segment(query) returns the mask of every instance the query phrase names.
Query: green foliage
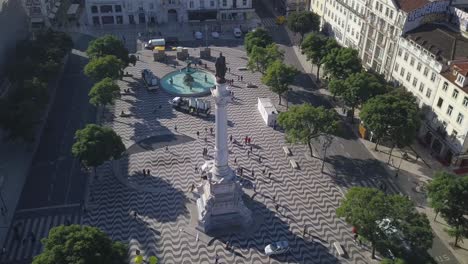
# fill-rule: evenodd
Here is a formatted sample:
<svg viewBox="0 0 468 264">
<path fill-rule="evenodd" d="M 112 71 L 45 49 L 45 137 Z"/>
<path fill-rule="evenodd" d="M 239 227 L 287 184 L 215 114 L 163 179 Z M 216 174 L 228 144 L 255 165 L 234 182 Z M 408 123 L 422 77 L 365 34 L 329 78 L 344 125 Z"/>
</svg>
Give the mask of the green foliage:
<svg viewBox="0 0 468 264">
<path fill-rule="evenodd" d="M 121 75 L 122 62 L 116 56 L 112 55 L 108 55 L 92 59 L 84 68 L 84 73 L 94 81 L 99 81 L 107 77 L 108 77 L 114 80 L 118 79 Z"/>
<path fill-rule="evenodd" d="M 428 196 L 430 200 L 430 204 L 436 211 L 441 213 L 442 216 L 451 227 L 447 230 L 448 234 L 455 238 L 454 245 L 457 246 L 462 237 L 468 237 L 468 219 L 465 217 L 468 212 L 468 176 L 461 177 L 445 172 L 437 172 L 434 178 L 428 187 Z"/>
<path fill-rule="evenodd" d="M 334 48 L 324 57 L 323 62 L 326 73 L 330 75 L 332 78 L 341 79 L 345 79 L 352 74 L 360 72 L 362 68 L 360 58 L 359 60 L 358 51 L 351 48 Z"/>
<path fill-rule="evenodd" d="M 372 255 L 374 258 L 375 248 L 386 249 L 391 249 L 397 256 L 407 258 L 405 257 L 414 258 L 414 256 L 423 256 L 432 245 L 433 236 L 429 222 L 425 215 L 417 212 L 412 202 L 405 197 L 398 195 L 386 195 L 377 189 L 361 187 L 354 187 L 349 190 L 337 211 L 337 216 L 345 218 L 346 222 L 356 227 L 359 235 L 369 241 L 372 245 Z M 388 226 L 384 228 L 380 224 L 385 218 L 388 222 Z M 404 248 L 403 241 L 410 246 L 410 252 Z"/>
<path fill-rule="evenodd" d="M 287 20 L 287 24 L 288 28 L 292 31 L 300 34 L 302 39 L 303 38 L 305 33 L 312 31 L 318 31 L 320 26 L 320 16 L 312 12 L 307 11 L 303 11 L 301 12 L 294 12 L 288 15 Z"/>
<path fill-rule="evenodd" d="M 51 59 L 39 64 L 37 69 L 38 77 L 39 75 L 42 81 L 48 82 L 50 81 L 57 76 L 61 66 L 61 63 L 58 62 Z"/>
<path fill-rule="evenodd" d="M 116 37 L 112 35 L 107 35 L 91 41 L 86 52 L 90 58 L 94 59 L 96 58 L 103 57 L 107 55 L 113 55 L 119 59 L 123 62 L 121 66 L 123 68 L 127 66 L 130 62 L 129 53 L 127 49 L 125 48 L 124 44 L 121 40 Z"/>
<path fill-rule="evenodd" d="M 261 28 L 257 28 L 257 29 L 246 34 L 245 38 L 244 39 L 244 45 L 248 55 L 249 55 L 252 50 L 254 46 L 264 47 L 268 46 L 268 45 L 273 43 L 272 37 L 269 35 L 268 31 L 265 30 Z"/>
<path fill-rule="evenodd" d="M 407 146 L 411 144 L 416 136 L 421 123 L 420 115 L 420 111 L 414 97 L 408 92 L 397 90 L 397 91 L 375 97 L 364 104 L 360 113 L 361 120 L 363 121 L 365 126 L 371 130 L 378 141 L 385 139 L 390 140 L 399 147 Z"/>
<path fill-rule="evenodd" d="M 72 147 L 72 153 L 75 157 L 79 158 L 84 165 L 90 167 L 96 167 L 111 159 L 119 159 L 125 150 L 125 147 L 121 139 L 111 128 L 103 127 L 93 124 L 89 124 L 83 129 L 77 130 L 75 134 L 75 142 Z"/>
<path fill-rule="evenodd" d="M 51 229 L 48 236 L 41 241 L 44 246 L 44 251 L 39 255 L 34 258 L 32 264 L 54 264 L 58 263 L 79 264 L 98 264 L 102 263 L 123 264 L 127 263 L 127 246 L 120 242 L 114 242 L 103 232 L 95 227 L 74 225 L 68 226 L 58 226 Z"/>
<path fill-rule="evenodd" d="M 341 96 L 347 106 L 351 107 L 352 116 L 354 116 L 354 110 L 355 108 L 369 100 L 369 99 L 381 94 L 385 93 L 387 90 L 386 84 L 381 82 L 375 75 L 367 72 L 357 72 L 359 73 L 354 73 L 344 80 L 337 80 L 332 83 L 331 91 Z"/>
<path fill-rule="evenodd" d="M 268 66 L 272 63 L 278 60 L 283 60 L 284 56 L 284 51 L 278 49 L 278 46 L 275 44 L 270 44 L 266 47 L 254 46 L 249 56 L 248 64 L 247 65 L 250 70 L 254 71 L 258 71 L 264 73 Z"/>
<path fill-rule="evenodd" d="M 301 46 L 302 54 L 306 54 L 307 60 L 310 60 L 313 64 L 317 65 L 317 71 L 316 76 L 319 81 L 320 67 L 324 63 L 324 59 L 333 49 L 340 48 L 336 40 L 327 37 L 319 33 L 312 33 L 307 35 L 305 39 L 302 41 Z"/>
<path fill-rule="evenodd" d="M 403 259 L 397 258 L 394 260 L 386 258 L 384 259 L 379 263 L 382 264 L 406 264 L 406 263 Z"/>
<path fill-rule="evenodd" d="M 262 76 L 261 80 L 263 84 L 269 86 L 272 91 L 278 94 L 279 98 L 279 102 L 281 105 L 281 98 L 282 94 L 288 91 L 289 85 L 293 83 L 295 77 L 299 72 L 298 70 L 291 66 L 284 64 L 280 61 L 277 60 L 269 65 L 264 76 Z"/>
<path fill-rule="evenodd" d="M 94 85 L 90 91 L 89 94 L 90 99 L 90 103 L 95 106 L 111 104 L 113 106 L 115 99 L 119 97 L 120 91 L 119 87 L 112 79 L 107 77 L 102 80 Z"/>
<path fill-rule="evenodd" d="M 293 106 L 286 112 L 281 112 L 278 117 L 278 124 L 285 129 L 288 142 L 296 143 L 298 142 L 309 145 L 308 146 L 312 157 L 312 151 L 311 140 L 323 134 L 336 134 L 338 131 L 338 127 L 339 119 L 335 111 L 331 109 L 329 110 L 322 107 L 317 107 L 308 104 L 304 104 L 297 106 Z"/>
</svg>

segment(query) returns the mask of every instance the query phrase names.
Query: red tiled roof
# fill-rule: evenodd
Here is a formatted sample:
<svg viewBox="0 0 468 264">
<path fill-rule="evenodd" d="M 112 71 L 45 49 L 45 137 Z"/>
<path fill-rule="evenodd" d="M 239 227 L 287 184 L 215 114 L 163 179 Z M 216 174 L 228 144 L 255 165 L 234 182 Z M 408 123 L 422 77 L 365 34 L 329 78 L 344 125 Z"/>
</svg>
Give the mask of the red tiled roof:
<svg viewBox="0 0 468 264">
<path fill-rule="evenodd" d="M 468 74 L 468 62 L 462 62 L 458 63 L 454 63 L 453 66 L 456 71 L 464 76 L 467 76 Z"/>
<path fill-rule="evenodd" d="M 398 5 L 400 9 L 408 13 L 421 7 L 425 5 L 431 1 L 425 0 L 395 0 L 395 1 Z"/>
</svg>

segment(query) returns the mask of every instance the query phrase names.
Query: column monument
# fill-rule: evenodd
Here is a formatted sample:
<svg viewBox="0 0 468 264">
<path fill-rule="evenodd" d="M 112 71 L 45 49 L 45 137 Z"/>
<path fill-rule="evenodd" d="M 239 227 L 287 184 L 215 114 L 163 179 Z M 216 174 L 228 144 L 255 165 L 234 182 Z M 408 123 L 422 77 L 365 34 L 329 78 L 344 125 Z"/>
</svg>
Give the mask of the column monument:
<svg viewBox="0 0 468 264">
<path fill-rule="evenodd" d="M 227 106 L 232 99 L 231 95 L 227 88 L 225 76 L 227 70 L 225 58 L 220 52 L 220 56 L 216 60 L 216 88 L 212 89 L 212 95 L 215 101 L 216 107 L 215 134 L 215 156 L 214 160 L 206 161 L 204 167 L 207 174 L 207 179 L 199 189 L 200 198 L 197 199 L 198 217 L 198 229 L 206 233 L 213 231 L 224 231 L 230 227 L 239 227 L 244 228 L 251 224 L 252 220 L 250 210 L 245 206 L 242 198 L 243 192 L 241 187 L 236 179 L 235 174 L 228 164 L 228 159 Z"/>
</svg>

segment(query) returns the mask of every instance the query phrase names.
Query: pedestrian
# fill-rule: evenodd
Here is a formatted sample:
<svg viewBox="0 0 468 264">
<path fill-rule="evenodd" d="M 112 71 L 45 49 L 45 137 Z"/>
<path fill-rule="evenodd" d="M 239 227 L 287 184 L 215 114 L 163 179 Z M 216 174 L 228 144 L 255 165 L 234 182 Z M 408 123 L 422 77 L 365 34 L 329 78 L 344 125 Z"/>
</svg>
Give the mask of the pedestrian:
<svg viewBox="0 0 468 264">
<path fill-rule="evenodd" d="M 205 81 L 206 83 L 208 81 L 206 73 L 205 75 L 204 79 L 205 77 Z"/>
<path fill-rule="evenodd" d="M 253 152 L 253 146 L 250 146 L 250 152 L 254 153 Z M 249 142 L 250 144 L 250 139 L 248 140 Z"/>
<path fill-rule="evenodd" d="M 269 172 L 268 175 L 268 179 L 272 178 L 271 177 L 271 174 L 273 173 Z"/>
<path fill-rule="evenodd" d="M 249 137 L 248 139 L 248 143 L 250 146 L 251 142 L 251 137 Z"/>
<path fill-rule="evenodd" d="M 232 139 L 233 139 L 232 135 L 229 136 L 229 140 L 232 144 Z"/>
<path fill-rule="evenodd" d="M 250 154 L 250 150 L 248 150 L 247 155 L 249 159 Z"/>
<path fill-rule="evenodd" d="M 230 67 L 228 67 L 228 71 L 230 74 Z"/>
<path fill-rule="evenodd" d="M 356 242 L 357 242 L 358 237 L 358 233 L 355 233 L 353 237 L 355 243 Z"/>
<path fill-rule="evenodd" d="M 136 219 L 138 215 L 137 211 L 133 211 L 135 212 L 133 214 L 135 219 Z"/>
<path fill-rule="evenodd" d="M 197 135 L 197 137 L 198 139 L 200 134 L 198 130 L 196 133 Z"/>
<path fill-rule="evenodd" d="M 254 178 L 255 177 L 255 173 L 253 169 L 252 170 L 251 176 Z"/>
<path fill-rule="evenodd" d="M 398 178 L 398 173 L 399 175 L 398 170 L 395 175 L 395 178 Z"/>
<path fill-rule="evenodd" d="M 253 183 L 253 190 L 255 194 L 256 192 L 256 183 Z"/>
<path fill-rule="evenodd" d="M 275 209 L 278 213 L 279 208 L 279 204 L 275 204 Z"/>
<path fill-rule="evenodd" d="M 216 252 L 215 260 L 215 264 L 218 264 L 219 258 L 218 254 Z"/>
<path fill-rule="evenodd" d="M 175 124 L 174 129 L 177 133 L 177 125 L 176 126 Z"/>
<path fill-rule="evenodd" d="M 307 227 L 305 226 L 304 225 L 303 231 L 303 235 L 304 237 L 307 231 Z"/>
<path fill-rule="evenodd" d="M 242 178 L 243 174 L 243 168 L 241 166 L 240 171 L 240 175 Z"/>
<path fill-rule="evenodd" d="M 168 145 L 166 145 L 165 148 L 166 151 L 168 151 Z"/>
<path fill-rule="evenodd" d="M 205 126 L 205 135 L 207 132 L 207 128 Z"/>
<path fill-rule="evenodd" d="M 213 133 L 213 129 L 214 128 L 210 127 L 210 132 L 211 136 Z"/>
<path fill-rule="evenodd" d="M 244 144 L 247 145 L 248 137 L 246 136 L 245 135 Z"/>
<path fill-rule="evenodd" d="M 198 168 L 195 164 L 195 173 L 198 173 Z"/>
<path fill-rule="evenodd" d="M 243 80 L 243 76 L 241 74 L 240 79 L 242 82 Z"/>
<path fill-rule="evenodd" d="M 143 176 L 146 176 L 146 171 L 147 170 L 143 169 Z"/>
<path fill-rule="evenodd" d="M 266 171 L 266 169 L 265 167 L 262 171 L 262 175 L 265 175 Z"/>
<path fill-rule="evenodd" d="M 273 197 L 273 202 L 276 203 L 276 193 Z"/>
<path fill-rule="evenodd" d="M 147 175 L 150 176 L 151 174 L 149 168 L 147 171 Z"/>
<path fill-rule="evenodd" d="M 235 157 L 234 162 L 234 164 L 237 164 L 237 157 Z"/>
</svg>

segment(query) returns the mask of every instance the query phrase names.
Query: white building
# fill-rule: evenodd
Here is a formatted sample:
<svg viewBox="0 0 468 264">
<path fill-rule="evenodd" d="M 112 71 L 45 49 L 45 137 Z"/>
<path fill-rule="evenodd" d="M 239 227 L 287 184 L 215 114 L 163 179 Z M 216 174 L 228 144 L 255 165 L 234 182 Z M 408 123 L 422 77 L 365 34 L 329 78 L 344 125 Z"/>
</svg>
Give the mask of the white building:
<svg viewBox="0 0 468 264">
<path fill-rule="evenodd" d="M 254 13 L 252 6 L 252 0 L 142 0 L 137 2 L 130 0 L 86 0 L 86 10 L 88 18 L 88 23 L 93 25 L 108 24 L 131 24 L 160 23 L 172 23 L 192 21 L 231 20 L 247 20 L 251 18 Z"/>
</svg>

